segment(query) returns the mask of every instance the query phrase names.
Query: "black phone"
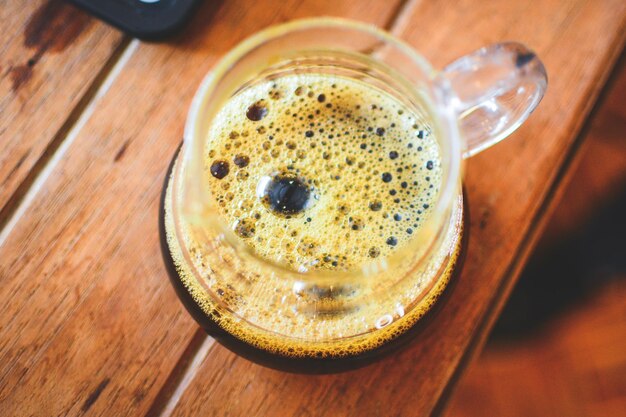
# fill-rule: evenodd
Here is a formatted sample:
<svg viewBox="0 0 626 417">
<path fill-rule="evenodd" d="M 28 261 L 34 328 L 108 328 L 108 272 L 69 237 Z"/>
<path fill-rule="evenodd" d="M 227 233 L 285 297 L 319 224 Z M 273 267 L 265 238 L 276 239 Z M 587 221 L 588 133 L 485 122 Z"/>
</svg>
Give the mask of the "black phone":
<svg viewBox="0 0 626 417">
<path fill-rule="evenodd" d="M 135 37 L 148 40 L 156 40 L 172 34 L 182 27 L 191 15 L 194 7 L 198 4 L 200 0 L 69 0 L 74 4 L 110 24 Z"/>
</svg>

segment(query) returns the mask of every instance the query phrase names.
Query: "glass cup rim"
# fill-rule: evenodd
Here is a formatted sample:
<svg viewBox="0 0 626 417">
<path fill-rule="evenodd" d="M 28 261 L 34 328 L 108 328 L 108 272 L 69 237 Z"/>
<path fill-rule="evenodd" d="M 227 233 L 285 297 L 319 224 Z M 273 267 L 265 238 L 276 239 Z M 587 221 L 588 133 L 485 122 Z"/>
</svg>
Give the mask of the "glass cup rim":
<svg viewBox="0 0 626 417">
<path fill-rule="evenodd" d="M 175 202 L 177 198 L 179 182 L 176 178 L 182 170 L 182 165 L 194 157 L 194 146 L 190 145 L 202 139 L 206 133 L 201 129 L 200 122 L 203 106 L 215 88 L 230 68 L 251 51 L 269 41 L 286 35 L 292 32 L 327 27 L 352 30 L 376 37 L 398 49 L 412 61 L 427 77 L 433 88 L 428 94 L 434 102 L 432 110 L 438 123 L 446 126 L 446 134 L 444 139 L 450 143 L 448 174 L 435 203 L 431 216 L 425 223 L 432 223 L 432 216 L 446 211 L 453 203 L 458 191 L 458 184 L 461 174 L 461 156 L 462 152 L 461 139 L 456 116 L 451 106 L 444 102 L 444 95 L 450 94 L 451 89 L 448 82 L 437 75 L 439 74 L 423 56 L 412 47 L 400 39 L 374 25 L 349 19 L 336 17 L 314 17 L 293 20 L 285 23 L 276 24 L 256 32 L 239 43 L 218 60 L 203 79 L 192 100 L 184 128 L 184 145 L 182 151 L 183 164 L 178 164 L 174 171 L 173 192 Z M 365 275 L 363 270 L 335 271 L 310 270 L 303 273 L 265 259 L 255 256 L 257 260 L 274 271 L 291 276 L 295 274 L 303 280 L 327 276 L 336 279 L 341 276 Z M 179 230 L 178 221 L 176 221 L 177 237 L 182 248 L 187 248 Z M 430 253 L 430 248 L 423 253 Z M 424 261 L 422 256 L 418 262 Z M 447 222 L 443 221 L 440 228 Z"/>
</svg>

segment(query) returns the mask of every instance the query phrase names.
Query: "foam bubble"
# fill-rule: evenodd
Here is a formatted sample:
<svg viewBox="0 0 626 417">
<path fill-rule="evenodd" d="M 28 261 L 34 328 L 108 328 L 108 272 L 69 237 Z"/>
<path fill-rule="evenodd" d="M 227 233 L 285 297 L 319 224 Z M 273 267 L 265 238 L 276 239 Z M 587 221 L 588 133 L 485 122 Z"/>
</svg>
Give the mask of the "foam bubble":
<svg viewBox="0 0 626 417">
<path fill-rule="evenodd" d="M 427 219 L 441 184 L 439 149 L 428 122 L 385 93 L 358 81 L 322 75 L 294 75 L 254 85 L 240 92 L 224 106 L 207 138 L 206 175 L 223 219 L 257 255 L 303 272 L 319 269 L 348 269 L 383 258 L 407 244 Z M 399 281 L 395 270 L 380 274 L 370 289 L 347 283 L 326 287 L 294 282 L 247 267 L 230 246 L 196 241 L 187 223 L 181 222 L 182 239 L 193 265 L 188 264 L 175 234 L 172 204 L 183 204 L 172 200 L 171 181 L 166 196 L 165 226 L 168 245 L 181 282 L 205 314 L 230 334 L 258 348 L 290 357 L 338 357 L 355 355 L 375 348 L 409 329 L 432 305 L 445 286 L 456 261 L 460 241 L 461 207 L 457 206 L 439 253 L 434 253 L 409 279 Z M 394 292 L 381 296 L 376 290 L 394 285 Z M 405 259 L 404 271 L 411 270 L 415 260 Z"/>
<path fill-rule="evenodd" d="M 406 228 L 419 229 L 421 222 L 429 215 L 425 208 L 419 217 L 415 207 L 431 206 L 440 189 L 439 149 L 426 122 L 392 96 L 361 82 L 343 78 L 314 75 L 294 75 L 253 85 L 234 97 L 223 107 L 208 137 L 207 166 L 211 167 L 209 180 L 212 194 L 220 205 L 225 222 L 260 256 L 292 267 L 352 269 L 371 259 L 371 247 L 379 248 L 378 256 L 385 257 L 393 250 L 399 250 L 412 239 Z M 246 233 L 241 234 L 241 226 L 252 212 L 265 213 L 264 222 L 256 226 L 253 239 Z M 306 233 L 317 237 L 318 254 L 298 253 L 299 236 Z M 297 231 L 291 244 L 278 248 L 269 246 L 270 238 L 286 228 Z M 246 209 L 235 210 L 242 201 L 252 202 Z M 432 180 L 429 185 L 423 178 L 427 171 Z M 384 215 L 371 215 L 384 207 Z M 419 143 L 421 151 L 407 146 Z M 324 262 L 324 256 L 334 258 L 334 262 Z M 248 132 L 244 141 L 238 132 Z M 225 198 L 227 192 L 235 195 L 233 199 Z"/>
</svg>

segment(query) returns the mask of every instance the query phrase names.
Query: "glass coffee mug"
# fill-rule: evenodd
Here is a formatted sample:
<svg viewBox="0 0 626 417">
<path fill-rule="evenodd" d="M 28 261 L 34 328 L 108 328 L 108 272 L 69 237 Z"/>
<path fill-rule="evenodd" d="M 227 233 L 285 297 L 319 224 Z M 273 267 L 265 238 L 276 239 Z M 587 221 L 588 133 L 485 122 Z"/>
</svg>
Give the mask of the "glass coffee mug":
<svg viewBox="0 0 626 417">
<path fill-rule="evenodd" d="M 439 72 L 407 44 L 374 27 L 340 18 L 305 19 L 269 28 L 244 41 L 227 54 L 206 77 L 195 96 L 188 116 L 183 144 L 169 171 L 164 189 L 160 223 L 164 258 L 176 292 L 197 322 L 223 345 L 243 356 L 270 367 L 297 372 L 334 372 L 361 366 L 402 345 L 418 330 L 416 326 L 444 289 L 457 267 L 463 239 L 462 161 L 506 137 L 524 121 L 542 99 L 547 83 L 545 69 L 534 53 L 518 43 L 496 44 L 462 57 Z"/>
</svg>

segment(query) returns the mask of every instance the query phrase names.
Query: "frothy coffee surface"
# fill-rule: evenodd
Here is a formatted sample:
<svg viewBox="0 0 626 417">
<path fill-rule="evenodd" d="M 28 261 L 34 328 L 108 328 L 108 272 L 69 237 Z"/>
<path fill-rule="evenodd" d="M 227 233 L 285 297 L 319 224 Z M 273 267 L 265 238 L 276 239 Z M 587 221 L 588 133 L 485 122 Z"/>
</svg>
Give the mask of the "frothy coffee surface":
<svg viewBox="0 0 626 417">
<path fill-rule="evenodd" d="M 325 75 L 291 75 L 245 87 L 222 107 L 207 136 L 206 174 L 212 196 L 218 203 L 219 214 L 235 236 L 259 256 L 301 271 L 352 269 L 407 247 L 427 220 L 442 182 L 439 149 L 428 121 L 386 93 L 360 81 Z M 165 199 L 165 227 L 170 254 L 182 286 L 211 321 L 242 342 L 287 357 L 345 357 L 375 349 L 407 331 L 425 314 L 446 285 L 458 257 L 462 227 L 462 198 L 457 200 L 439 246 L 422 259 L 417 251 L 407 250 L 392 267 L 380 269 L 361 280 L 326 283 L 288 278 L 247 257 L 241 257 L 238 249 L 224 239 L 220 230 L 198 228 L 181 216 L 177 235 L 173 208 L 185 203 L 181 193 L 172 193 L 173 183 L 184 184 L 183 177 L 171 176 Z"/>
<path fill-rule="evenodd" d="M 219 114 L 208 137 L 206 165 L 212 195 L 216 199 L 225 222 L 258 256 L 299 269 L 351 269 L 403 247 L 417 231 L 427 217 L 439 190 L 441 179 L 439 149 L 426 122 L 389 94 L 359 81 L 327 75 L 292 75 L 260 83 L 247 88 L 228 101 Z"/>
</svg>

